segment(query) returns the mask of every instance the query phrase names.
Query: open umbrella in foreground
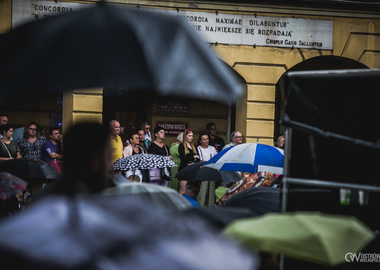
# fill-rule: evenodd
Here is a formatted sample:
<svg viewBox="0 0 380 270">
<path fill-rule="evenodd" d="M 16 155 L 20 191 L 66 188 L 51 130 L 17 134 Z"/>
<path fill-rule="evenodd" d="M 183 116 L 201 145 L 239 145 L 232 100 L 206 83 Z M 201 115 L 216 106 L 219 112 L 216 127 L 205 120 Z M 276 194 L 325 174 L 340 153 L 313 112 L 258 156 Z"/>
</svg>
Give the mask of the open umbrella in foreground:
<svg viewBox="0 0 380 270">
<path fill-rule="evenodd" d="M 199 162 L 188 166 L 183 169 L 177 173 L 176 178 L 180 180 L 204 181 L 226 182 L 227 183 L 240 181 L 241 177 L 238 172 L 230 171 L 220 171 L 210 168 L 202 166 L 207 162 Z"/>
<path fill-rule="evenodd" d="M 215 54 L 186 21 L 173 15 L 166 15 L 146 10 L 103 4 L 32 22 L 22 25 L 6 34 L 0 44 L 0 93 L 14 96 L 24 92 L 33 94 L 54 91 L 98 87 L 113 87 L 117 89 L 145 91 L 154 91 L 161 95 L 186 96 L 190 97 L 223 101 L 227 103 L 234 102 L 245 88 L 232 72 L 217 58 Z"/>
<path fill-rule="evenodd" d="M 0 201 L 3 201 L 19 193 L 24 191 L 27 187 L 27 182 L 26 182 L 19 178 L 9 173 L 4 172 L 0 172 Z"/>
<path fill-rule="evenodd" d="M 108 269 L 189 269 L 198 270 L 221 269 L 240 269 L 245 270 L 257 269 L 257 261 L 250 255 L 244 252 L 235 244 L 220 237 L 208 229 L 202 221 L 195 218 L 181 217 L 169 214 L 162 209 L 152 207 L 141 200 L 124 196 L 75 196 L 69 197 L 53 196 L 42 199 L 29 207 L 22 216 L 7 219 L 0 223 L 0 235 L 7 235 L 0 238 L 0 261 L 10 269 Z"/>
<path fill-rule="evenodd" d="M 53 182 L 61 178 L 56 169 L 46 162 L 29 159 L 20 158 L 18 159 L 8 160 L 0 163 L 0 171 L 8 172 L 30 183 L 48 183 Z"/>
<path fill-rule="evenodd" d="M 226 207 L 246 208 L 257 213 L 259 215 L 265 214 L 271 212 L 280 212 L 281 208 L 281 199 L 280 190 L 272 188 L 264 187 L 257 187 L 244 190 L 237 193 L 225 200 L 222 205 Z"/>
<path fill-rule="evenodd" d="M 182 210 L 187 209 L 193 207 L 190 202 L 176 191 L 170 188 L 165 187 L 146 183 L 127 183 L 122 185 L 105 189 L 101 194 L 109 196 L 125 196 L 142 199 L 144 201 L 151 204 L 155 207 L 159 207 L 164 208 L 170 210 Z M 126 204 L 125 207 L 129 207 Z"/>
<path fill-rule="evenodd" d="M 278 148 L 267 145 L 256 143 L 243 143 L 223 150 L 208 161 L 203 167 L 207 167 L 223 171 L 235 171 L 255 173 L 260 171 L 278 174 L 283 174 L 283 159 L 284 155 L 283 150 Z"/>
<path fill-rule="evenodd" d="M 221 230 L 231 223 L 235 221 L 240 219 L 249 218 L 257 216 L 257 213 L 245 208 L 227 207 L 204 207 L 198 208 L 194 207 L 185 210 L 181 213 L 184 215 L 189 215 L 202 218 L 204 220 L 211 226 L 217 230 Z"/>
<path fill-rule="evenodd" d="M 239 242 L 244 245 L 263 252 L 278 253 L 288 257 L 314 263 L 331 266 L 334 266 L 345 262 L 345 257 L 347 253 L 354 253 L 359 251 L 370 241 L 375 237 L 374 233 L 364 224 L 353 216 L 347 216 L 329 215 L 316 212 L 296 212 L 294 213 L 270 213 L 262 216 L 234 222 L 224 230 L 223 235 Z"/>
</svg>

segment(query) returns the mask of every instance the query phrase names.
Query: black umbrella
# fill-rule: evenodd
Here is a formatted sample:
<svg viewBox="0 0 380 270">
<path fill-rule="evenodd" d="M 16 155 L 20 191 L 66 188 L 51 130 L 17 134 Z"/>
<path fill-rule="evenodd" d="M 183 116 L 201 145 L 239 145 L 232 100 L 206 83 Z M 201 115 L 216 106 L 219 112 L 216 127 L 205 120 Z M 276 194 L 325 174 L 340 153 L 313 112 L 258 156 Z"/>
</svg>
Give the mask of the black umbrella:
<svg viewBox="0 0 380 270">
<path fill-rule="evenodd" d="M 0 163 L 0 171 L 7 172 L 12 174 L 28 182 L 33 183 L 48 183 L 53 182 L 61 178 L 56 169 L 49 164 L 43 161 L 29 159 L 19 158 L 21 159 L 16 159 L 4 161 Z"/>
<path fill-rule="evenodd" d="M 216 234 L 208 229 L 202 221 L 193 217 L 178 217 L 135 198 L 129 198 L 124 196 L 58 197 L 53 196 L 45 198 L 28 208 L 22 216 L 0 223 L 0 235 L 7 235 L 0 238 L 0 258 L 2 263 L 13 269 L 186 269 L 203 270 L 214 269 L 256 269 L 255 262 L 250 255 L 246 254 L 233 243 L 221 238 Z"/>
<path fill-rule="evenodd" d="M 176 175 L 177 179 L 182 180 L 205 181 L 225 182 L 227 183 L 232 182 L 236 182 L 242 179 L 238 172 L 230 171 L 219 171 L 215 169 L 205 167 L 201 167 L 207 162 L 199 162 L 188 166 L 183 169 Z"/>
<path fill-rule="evenodd" d="M 5 35 L 0 46 L 0 90 L 2 94 L 14 95 L 21 92 L 48 92 L 60 90 L 99 87 L 112 87 L 130 90 L 153 90 L 162 95 L 185 96 L 232 102 L 242 93 L 243 86 L 191 27 L 182 19 L 175 16 L 160 14 L 156 12 L 103 4 L 29 23 L 16 28 Z"/>
<path fill-rule="evenodd" d="M 258 214 L 263 214 L 271 212 L 280 212 L 281 200 L 280 191 L 279 189 L 264 187 L 254 187 L 241 191 L 227 199 L 223 204 L 223 206 L 228 207 L 240 207 L 247 208 L 254 212 Z"/>
<path fill-rule="evenodd" d="M 189 215 L 199 217 L 204 220 L 214 228 L 218 230 L 222 230 L 226 226 L 234 221 L 241 219 L 254 217 L 259 215 L 258 214 L 245 208 L 231 207 L 205 207 L 197 208 L 193 207 L 182 211 L 183 215 Z"/>
</svg>

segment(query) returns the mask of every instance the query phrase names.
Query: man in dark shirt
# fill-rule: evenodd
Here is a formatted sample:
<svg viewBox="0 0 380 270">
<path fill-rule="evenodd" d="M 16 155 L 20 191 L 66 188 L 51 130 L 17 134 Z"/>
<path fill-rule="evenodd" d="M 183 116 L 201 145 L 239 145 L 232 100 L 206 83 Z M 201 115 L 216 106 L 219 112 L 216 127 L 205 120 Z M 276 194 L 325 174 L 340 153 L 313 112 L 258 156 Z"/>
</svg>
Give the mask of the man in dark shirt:
<svg viewBox="0 0 380 270">
<path fill-rule="evenodd" d="M 213 146 L 216 148 L 217 152 L 220 152 L 224 146 L 225 144 L 224 139 L 218 136 L 217 135 L 217 129 L 215 123 L 211 122 L 209 122 L 206 126 L 209 137 L 209 145 Z"/>
</svg>

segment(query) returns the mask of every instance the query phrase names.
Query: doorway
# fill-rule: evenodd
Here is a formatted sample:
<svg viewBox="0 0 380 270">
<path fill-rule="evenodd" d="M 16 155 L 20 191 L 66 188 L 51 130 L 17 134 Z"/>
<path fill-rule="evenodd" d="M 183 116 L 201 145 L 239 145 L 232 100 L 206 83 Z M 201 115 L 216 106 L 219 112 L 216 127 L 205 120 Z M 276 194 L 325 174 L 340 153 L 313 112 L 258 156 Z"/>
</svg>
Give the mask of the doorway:
<svg viewBox="0 0 380 270">
<path fill-rule="evenodd" d="M 138 128 L 140 128 L 141 124 L 149 119 L 151 113 L 152 101 L 148 100 L 144 101 L 142 96 L 136 94 L 130 93 L 127 95 L 108 95 L 106 90 L 103 95 L 103 124 L 107 125 L 111 120 L 115 120 L 119 121 L 122 129 L 120 135 L 124 143 L 128 138 L 129 134 L 136 132 Z"/>
<path fill-rule="evenodd" d="M 297 64 L 291 68 L 286 71 L 282 76 L 288 72 L 297 71 L 335 70 L 342 69 L 367 69 L 368 67 L 361 63 L 351 59 L 343 57 L 335 56 L 318 56 L 306 60 Z M 283 93 L 281 93 L 280 88 L 277 81 L 276 87 L 275 116 L 274 137 L 284 133 L 284 127 L 280 125 L 280 121 L 283 115 L 284 106 L 285 98 Z M 280 77 L 279 81 L 282 81 Z"/>
</svg>

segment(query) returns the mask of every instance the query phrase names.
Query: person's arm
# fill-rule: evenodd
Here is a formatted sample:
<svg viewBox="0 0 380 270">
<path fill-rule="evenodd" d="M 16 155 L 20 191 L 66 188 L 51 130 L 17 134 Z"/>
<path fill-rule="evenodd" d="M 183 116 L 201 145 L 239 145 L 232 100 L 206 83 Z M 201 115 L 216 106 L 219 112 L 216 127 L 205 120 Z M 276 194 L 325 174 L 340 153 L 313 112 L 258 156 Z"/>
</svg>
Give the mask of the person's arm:
<svg viewBox="0 0 380 270">
<path fill-rule="evenodd" d="M 17 149 L 17 153 L 16 157 L 17 159 L 21 158 L 20 149 L 18 145 Z"/>
<path fill-rule="evenodd" d="M 130 151 L 130 147 L 131 148 L 128 144 L 125 148 L 124 146 L 123 153 L 123 157 L 128 157 L 132 155 L 132 151 Z"/>
<path fill-rule="evenodd" d="M 200 156 L 198 147 L 195 147 L 196 151 L 196 153 L 194 153 L 194 158 L 198 159 L 199 160 L 200 160 Z"/>
<path fill-rule="evenodd" d="M 180 144 L 178 148 L 178 152 L 180 157 L 181 162 L 184 162 L 186 158 L 185 152 L 183 144 Z"/>
<path fill-rule="evenodd" d="M 54 152 L 48 155 L 53 159 L 63 159 L 63 155 L 61 154 L 59 154 Z"/>
</svg>

